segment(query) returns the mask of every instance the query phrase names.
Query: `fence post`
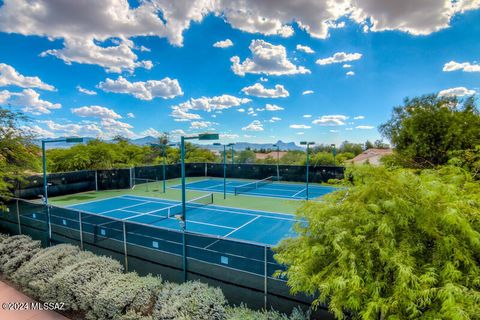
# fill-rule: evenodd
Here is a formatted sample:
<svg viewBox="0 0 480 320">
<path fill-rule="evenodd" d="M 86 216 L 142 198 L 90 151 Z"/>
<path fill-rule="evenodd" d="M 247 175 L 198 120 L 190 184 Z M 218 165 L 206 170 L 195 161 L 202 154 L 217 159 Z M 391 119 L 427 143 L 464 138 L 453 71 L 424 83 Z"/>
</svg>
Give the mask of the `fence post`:
<svg viewBox="0 0 480 320">
<path fill-rule="evenodd" d="M 52 232 L 51 224 L 50 209 L 50 205 L 46 204 L 47 215 L 48 233 L 48 246 L 51 246 Z"/>
<path fill-rule="evenodd" d="M 267 310 L 267 305 L 268 289 L 267 284 L 268 286 L 268 276 L 267 272 L 268 272 L 267 253 L 267 246 L 265 246 L 264 249 L 264 309 Z"/>
<path fill-rule="evenodd" d="M 134 179 L 135 181 L 134 173 L 134 169 L 133 171 L 131 166 L 129 169 L 129 179 L 130 177 L 129 185 L 130 189 L 132 189 L 134 185 Z"/>
<path fill-rule="evenodd" d="M 82 214 L 79 210 L 78 214 L 79 228 L 80 243 L 80 247 L 82 251 L 84 249 L 83 242 L 83 233 L 82 218 Z"/>
<path fill-rule="evenodd" d="M 16 209 L 17 213 L 18 229 L 19 235 L 21 235 L 22 234 L 21 223 L 19 207 L 19 199 L 16 199 Z"/>
<path fill-rule="evenodd" d="M 128 272 L 128 257 L 127 248 L 126 225 L 124 221 L 122 222 L 123 228 L 123 236 L 124 254 L 125 272 Z"/>
<path fill-rule="evenodd" d="M 98 191 L 98 172 L 99 171 L 95 170 L 95 191 Z"/>
<path fill-rule="evenodd" d="M 208 177 L 208 165 L 206 161 L 205 164 L 205 177 Z"/>
</svg>

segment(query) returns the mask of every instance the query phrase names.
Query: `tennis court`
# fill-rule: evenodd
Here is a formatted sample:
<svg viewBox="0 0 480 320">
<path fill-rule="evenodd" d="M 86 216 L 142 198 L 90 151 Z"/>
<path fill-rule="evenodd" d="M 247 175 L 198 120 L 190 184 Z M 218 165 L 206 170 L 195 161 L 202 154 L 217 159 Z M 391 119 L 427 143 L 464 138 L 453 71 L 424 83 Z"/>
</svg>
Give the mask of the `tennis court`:
<svg viewBox="0 0 480 320">
<path fill-rule="evenodd" d="M 273 176 L 265 179 L 256 181 L 236 180 L 227 179 L 226 186 L 226 191 L 227 193 L 236 195 L 241 194 L 253 196 L 280 198 L 298 200 L 306 199 L 307 192 L 305 184 L 281 182 L 275 182 Z M 224 184 L 223 179 L 210 178 L 203 180 L 197 181 L 185 184 L 187 189 L 201 191 L 223 193 L 224 189 Z M 314 185 L 310 184 L 308 190 L 308 198 L 311 199 L 317 198 L 336 190 L 336 187 Z M 177 189 L 181 189 L 181 184 L 171 187 Z"/>
<path fill-rule="evenodd" d="M 293 215 L 220 206 L 213 205 L 213 194 L 210 194 L 187 202 L 187 231 L 196 233 L 209 235 L 227 239 L 238 239 L 268 245 L 276 245 L 284 237 L 293 236 L 292 226 L 296 221 Z M 172 230 L 180 230 L 180 222 L 175 216 L 181 214 L 182 210 L 181 203 L 177 201 L 131 195 L 123 195 L 121 196 L 87 202 L 67 207 L 70 209 L 77 210 L 103 217 L 149 225 Z M 96 223 L 98 233 L 102 236 L 107 236 L 114 223 L 110 222 Z"/>
</svg>

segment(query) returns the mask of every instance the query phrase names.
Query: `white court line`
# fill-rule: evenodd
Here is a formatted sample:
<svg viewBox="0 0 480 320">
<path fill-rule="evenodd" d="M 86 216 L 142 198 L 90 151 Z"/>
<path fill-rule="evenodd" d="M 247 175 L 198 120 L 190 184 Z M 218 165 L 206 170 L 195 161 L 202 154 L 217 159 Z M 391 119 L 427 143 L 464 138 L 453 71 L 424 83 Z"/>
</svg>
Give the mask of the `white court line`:
<svg viewBox="0 0 480 320">
<path fill-rule="evenodd" d="M 188 224 L 191 224 L 189 223 L 205 225 L 215 227 L 234 230 L 235 228 L 222 225 L 211 224 L 209 223 L 192 220 L 187 221 Z M 130 222 L 135 223 L 135 221 L 130 221 L 128 220 L 136 217 L 141 216 L 143 215 L 141 214 L 140 215 L 129 217 L 122 219 L 126 221 L 126 222 Z M 175 218 L 165 218 L 167 219 L 176 220 Z M 160 216 L 150 215 L 148 216 L 158 217 Z M 142 214 L 144 215 L 146 214 Z"/>
<path fill-rule="evenodd" d="M 304 191 L 306 191 L 306 188 L 303 189 L 291 196 L 294 197 L 295 197 L 299 194 Z"/>
<path fill-rule="evenodd" d="M 210 181 L 214 179 L 201 179 L 203 180 L 199 180 L 188 182 L 187 181 L 186 185 L 196 183 Z M 181 184 L 176 184 L 178 185 L 169 186 L 169 188 L 181 188 Z"/>
<path fill-rule="evenodd" d="M 138 204 L 122 207 L 106 211 L 101 212 L 100 214 L 103 214 L 119 210 L 130 208 L 138 206 L 149 203 L 153 202 L 151 201 L 144 201 Z M 138 200 L 136 201 L 140 201 L 142 200 Z"/>
<path fill-rule="evenodd" d="M 205 190 L 208 189 L 219 187 L 223 187 L 224 185 L 222 182 L 221 184 L 217 184 L 209 187 L 204 188 Z M 227 182 L 226 185 L 227 185 L 231 182 Z"/>
<path fill-rule="evenodd" d="M 125 210 L 123 209 L 128 208 L 133 206 L 131 206 L 119 209 L 111 210 L 114 211 L 121 211 L 131 213 L 136 213 L 138 214 L 130 217 L 128 217 L 121 219 L 127 221 L 136 217 L 147 215 L 158 217 L 158 216 L 153 215 L 152 213 L 160 211 L 167 210 L 172 207 L 177 207 L 178 205 L 179 204 L 161 209 L 154 210 L 146 213 L 141 213 L 133 211 Z M 191 220 L 186 222 L 205 225 L 229 229 L 235 229 L 235 228 L 223 225 L 212 224 L 199 221 L 195 220 Z M 206 209 L 206 207 L 200 207 L 196 208 L 191 209 L 193 210 L 198 209 Z M 154 203 L 156 202 L 151 201 L 147 201 L 144 203 Z M 171 219 L 175 219 L 173 218 L 168 218 Z"/>
<path fill-rule="evenodd" d="M 257 212 L 277 215 L 294 216 L 294 214 L 286 213 L 275 212 L 263 210 L 243 208 L 239 208 L 227 206 L 217 205 L 214 204 L 206 207 L 210 210 L 214 210 L 226 212 L 230 212 L 238 214 L 251 215 L 259 215 L 254 213 Z M 137 197 L 155 200 L 150 202 L 164 203 L 164 204 L 173 202 L 178 203 L 178 200 L 171 200 L 152 197 L 144 196 L 140 196 L 124 195 L 122 196 L 128 197 Z M 238 211 L 233 211 L 238 210 L 249 211 L 253 213 L 247 213 Z M 215 208 L 221 208 L 234 209 L 232 210 L 221 210 Z M 276 218 L 278 217 L 265 216 L 264 217 Z M 275 199 L 279 199 L 279 197 L 275 197 Z M 293 200 L 297 201 L 300 199 L 295 199 Z M 295 222 L 299 220 L 293 219 Z M 287 218 L 278 218 L 279 219 L 285 219 Z M 168 202 L 162 202 L 162 200 L 166 201 Z M 216 193 L 221 193 L 219 192 L 213 192 Z M 260 197 L 258 196 L 252 196 L 255 197 Z M 129 198 L 127 199 L 133 199 Z"/>
<path fill-rule="evenodd" d="M 221 237 L 224 239 L 228 237 L 230 235 L 242 228 L 256 220 L 262 216 L 256 216 L 256 217 L 250 220 L 244 224 L 236 228 L 227 234 Z M 221 239 L 218 240 L 205 247 L 205 249 L 207 249 L 211 246 L 212 246 L 221 240 Z"/>
<path fill-rule="evenodd" d="M 72 207 L 81 205 L 93 203 L 106 200 L 118 198 L 122 198 L 124 196 L 122 195 L 118 196 L 110 197 L 99 199 L 83 202 L 78 203 L 73 205 L 67 206 L 65 207 L 74 210 L 76 209 Z"/>
</svg>

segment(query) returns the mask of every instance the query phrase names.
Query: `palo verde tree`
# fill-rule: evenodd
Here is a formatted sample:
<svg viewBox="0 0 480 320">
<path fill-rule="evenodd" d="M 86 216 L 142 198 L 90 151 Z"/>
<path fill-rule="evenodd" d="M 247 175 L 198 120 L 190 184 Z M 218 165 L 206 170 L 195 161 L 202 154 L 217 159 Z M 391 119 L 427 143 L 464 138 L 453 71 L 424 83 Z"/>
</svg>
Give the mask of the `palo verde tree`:
<svg viewBox="0 0 480 320">
<path fill-rule="evenodd" d="M 480 145 L 480 115 L 473 97 L 462 100 L 456 97 L 432 95 L 427 95 L 411 99 L 406 99 L 403 106 L 395 107 L 391 119 L 380 127 L 381 134 L 392 142 L 396 152 L 395 161 L 403 167 L 422 168 L 430 168 L 447 163 L 450 157 L 450 152 L 458 150 L 469 150 L 474 149 L 476 145 Z"/>
<path fill-rule="evenodd" d="M 285 273 L 292 291 L 317 295 L 315 306 L 325 302 L 329 309 L 339 320 L 347 314 L 355 319 L 477 319 L 480 314 L 480 185 L 472 180 L 471 175 L 459 167 L 445 167 L 439 170 L 423 170 L 419 173 L 406 169 L 389 170 L 384 167 L 361 166 L 352 169 L 347 173 L 351 178 L 350 186 L 323 197 L 322 202 L 310 202 L 296 213 L 307 222 L 296 225 L 298 237 L 284 240 L 277 249 L 276 259 L 289 267 Z"/>
<path fill-rule="evenodd" d="M 26 124 L 29 122 L 29 118 L 24 115 L 23 113 L 0 107 L 0 198 L 4 198 L 10 195 L 9 190 L 12 186 L 12 182 L 23 176 L 27 171 L 31 172 L 38 169 L 40 164 L 37 159 L 40 154 L 40 150 L 33 142 L 33 137 L 26 128 Z"/>
</svg>

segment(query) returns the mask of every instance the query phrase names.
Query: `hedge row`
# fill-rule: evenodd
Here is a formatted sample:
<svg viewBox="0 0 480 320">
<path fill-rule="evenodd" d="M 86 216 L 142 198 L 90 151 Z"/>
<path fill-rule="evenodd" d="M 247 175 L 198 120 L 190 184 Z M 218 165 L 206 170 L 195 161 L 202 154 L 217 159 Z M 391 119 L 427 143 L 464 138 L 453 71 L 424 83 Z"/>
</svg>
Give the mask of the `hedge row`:
<svg viewBox="0 0 480 320">
<path fill-rule="evenodd" d="M 0 234 L 0 274 L 20 286 L 25 293 L 42 302 L 63 302 L 67 309 L 83 314 L 86 319 L 142 320 L 164 319 L 225 320 L 255 319 L 278 320 L 302 320 L 309 319 L 309 314 L 295 309 L 290 316 L 273 311 L 253 311 L 244 306 L 229 307 L 222 291 L 199 282 L 187 282 L 179 285 L 162 281 L 159 276 L 140 276 L 134 272 L 124 273 L 123 268 L 116 260 L 84 251 L 73 245 L 62 244 L 42 249 L 39 241 L 35 241 L 24 235 L 10 237 Z"/>
</svg>

